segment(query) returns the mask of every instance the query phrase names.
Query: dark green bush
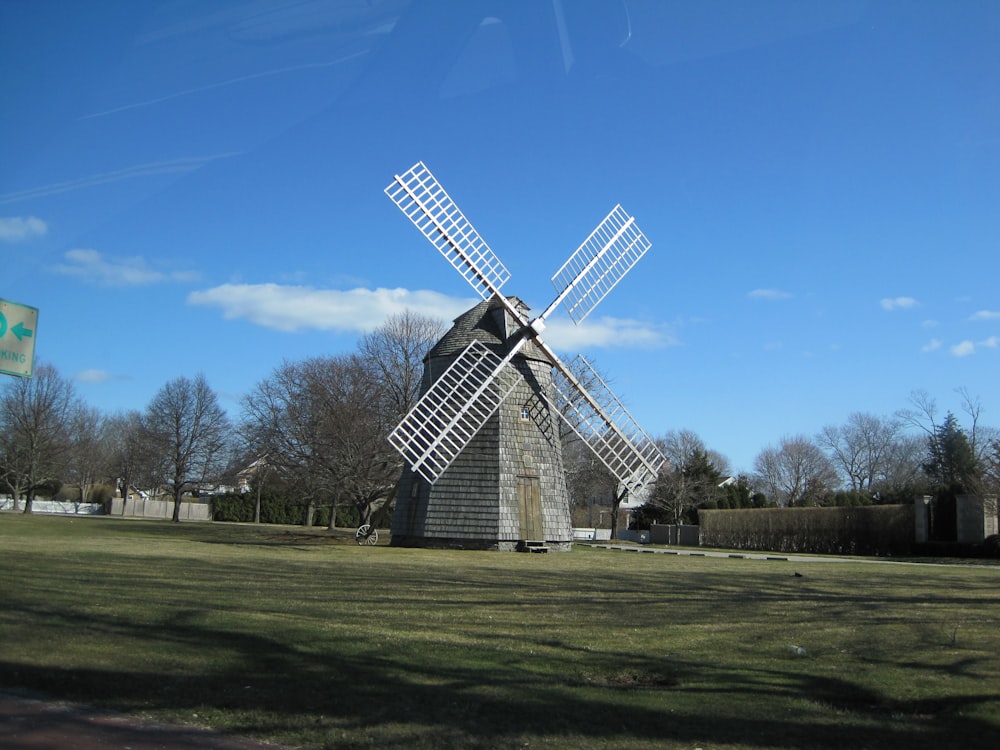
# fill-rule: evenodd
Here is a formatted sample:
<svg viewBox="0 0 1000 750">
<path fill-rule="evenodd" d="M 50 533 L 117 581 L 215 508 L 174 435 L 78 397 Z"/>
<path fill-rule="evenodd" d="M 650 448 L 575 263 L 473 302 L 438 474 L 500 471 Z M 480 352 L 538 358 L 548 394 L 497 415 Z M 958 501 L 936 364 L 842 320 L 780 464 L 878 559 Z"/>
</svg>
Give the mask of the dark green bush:
<svg viewBox="0 0 1000 750">
<path fill-rule="evenodd" d="M 254 517 L 256 500 L 255 496 L 229 493 L 214 497 L 212 501 L 213 509 L 213 520 L 232 522 L 254 522 Z M 261 523 L 301 525 L 305 518 L 305 505 L 279 497 L 266 495 L 261 497 Z"/>
<path fill-rule="evenodd" d="M 302 502 L 272 495 L 262 495 L 261 500 L 261 523 L 273 524 L 302 525 L 306 519 L 307 505 Z M 254 521 L 256 496 L 252 494 L 227 493 L 223 495 L 215 496 L 212 500 L 213 520 L 223 522 L 240 522 L 249 523 Z M 351 528 L 358 526 L 358 513 L 354 507 L 339 507 L 337 511 L 337 526 Z M 316 506 L 313 518 L 313 526 L 328 526 L 330 518 L 330 506 Z"/>
<path fill-rule="evenodd" d="M 987 557 L 1000 559 L 1000 535 L 996 534 L 986 537 L 982 545 L 984 554 Z"/>
<path fill-rule="evenodd" d="M 88 498 L 88 502 L 104 504 L 105 505 L 109 504 L 115 493 L 114 487 L 106 484 L 96 484 L 91 489 Z"/>
<path fill-rule="evenodd" d="M 355 528 L 360 525 L 360 518 L 357 509 L 352 506 L 337 507 L 337 519 L 336 524 L 338 527 Z"/>
</svg>

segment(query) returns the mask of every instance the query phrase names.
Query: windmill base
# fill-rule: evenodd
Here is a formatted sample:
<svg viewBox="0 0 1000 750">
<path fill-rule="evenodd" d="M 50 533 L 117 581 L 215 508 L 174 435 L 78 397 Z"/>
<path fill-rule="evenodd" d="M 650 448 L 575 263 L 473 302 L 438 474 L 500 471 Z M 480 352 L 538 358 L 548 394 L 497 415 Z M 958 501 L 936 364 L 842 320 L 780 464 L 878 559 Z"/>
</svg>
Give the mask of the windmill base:
<svg viewBox="0 0 1000 750">
<path fill-rule="evenodd" d="M 504 541 L 431 537 L 420 537 L 392 535 L 390 546 L 411 548 L 495 551 L 506 552 L 538 552 L 542 551 L 571 552 L 573 546 L 572 542 L 558 541 L 546 541 L 542 542 L 519 540 Z"/>
</svg>

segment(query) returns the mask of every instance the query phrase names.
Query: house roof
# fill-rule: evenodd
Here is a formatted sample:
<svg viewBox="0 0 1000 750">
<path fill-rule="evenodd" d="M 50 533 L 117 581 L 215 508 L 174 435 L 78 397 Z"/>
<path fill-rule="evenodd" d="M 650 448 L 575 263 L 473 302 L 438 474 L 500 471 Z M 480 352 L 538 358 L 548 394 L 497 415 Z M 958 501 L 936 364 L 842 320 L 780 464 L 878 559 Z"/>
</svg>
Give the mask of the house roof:
<svg viewBox="0 0 1000 750">
<path fill-rule="evenodd" d="M 455 319 L 453 325 L 428 353 L 426 359 L 456 356 L 474 340 L 482 343 L 501 356 L 506 355 L 515 335 L 521 326 L 507 311 L 499 297 L 496 295 L 479 303 Z M 539 348 L 529 341 L 518 355 L 530 359 L 549 361 Z M 529 308 L 523 301 L 513 295 L 507 299 L 527 317 Z"/>
</svg>

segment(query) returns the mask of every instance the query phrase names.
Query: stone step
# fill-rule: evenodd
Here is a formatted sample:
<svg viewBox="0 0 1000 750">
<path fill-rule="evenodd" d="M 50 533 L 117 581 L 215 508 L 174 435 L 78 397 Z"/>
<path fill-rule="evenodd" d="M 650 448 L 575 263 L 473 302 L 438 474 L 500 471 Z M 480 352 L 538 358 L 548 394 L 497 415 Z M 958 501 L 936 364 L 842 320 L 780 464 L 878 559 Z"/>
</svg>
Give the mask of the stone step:
<svg viewBox="0 0 1000 750">
<path fill-rule="evenodd" d="M 549 550 L 544 541 L 528 540 L 521 540 L 518 544 L 517 551 L 521 552 L 536 553 L 547 553 Z"/>
</svg>

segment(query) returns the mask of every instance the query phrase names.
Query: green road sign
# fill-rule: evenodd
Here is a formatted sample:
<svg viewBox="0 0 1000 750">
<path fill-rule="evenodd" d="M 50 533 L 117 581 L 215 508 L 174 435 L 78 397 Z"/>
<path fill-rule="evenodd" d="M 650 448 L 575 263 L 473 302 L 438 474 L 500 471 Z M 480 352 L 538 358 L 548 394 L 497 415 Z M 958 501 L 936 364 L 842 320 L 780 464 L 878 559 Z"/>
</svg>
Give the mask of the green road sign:
<svg viewBox="0 0 1000 750">
<path fill-rule="evenodd" d="M 33 372 L 34 352 L 38 313 L 37 308 L 6 300 L 0 299 L 0 373 L 24 377 L 31 377 Z"/>
</svg>

